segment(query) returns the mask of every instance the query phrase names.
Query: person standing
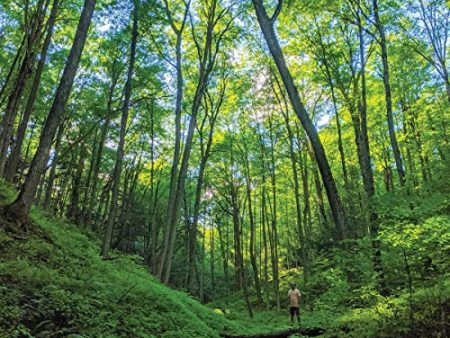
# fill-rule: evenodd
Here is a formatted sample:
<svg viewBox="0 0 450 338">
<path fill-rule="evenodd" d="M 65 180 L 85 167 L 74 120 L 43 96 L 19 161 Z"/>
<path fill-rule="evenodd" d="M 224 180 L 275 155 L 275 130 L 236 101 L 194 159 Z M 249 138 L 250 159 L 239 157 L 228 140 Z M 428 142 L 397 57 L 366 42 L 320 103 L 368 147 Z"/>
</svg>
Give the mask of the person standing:
<svg viewBox="0 0 450 338">
<path fill-rule="evenodd" d="M 290 283 L 291 288 L 288 292 L 288 297 L 290 314 L 291 318 L 291 326 L 293 325 L 293 321 L 294 315 L 296 315 L 298 324 L 300 327 L 300 319 L 299 310 L 301 294 L 299 290 L 296 288 L 296 284 L 294 283 Z"/>
</svg>

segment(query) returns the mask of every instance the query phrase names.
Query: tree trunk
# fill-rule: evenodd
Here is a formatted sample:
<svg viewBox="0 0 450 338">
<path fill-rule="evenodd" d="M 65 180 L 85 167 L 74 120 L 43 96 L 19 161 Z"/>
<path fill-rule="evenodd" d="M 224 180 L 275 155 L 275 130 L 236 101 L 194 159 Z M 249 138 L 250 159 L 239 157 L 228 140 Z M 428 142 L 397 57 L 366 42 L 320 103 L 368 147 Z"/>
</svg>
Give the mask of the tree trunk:
<svg viewBox="0 0 450 338">
<path fill-rule="evenodd" d="M 219 238 L 220 247 L 222 259 L 222 263 L 224 275 L 224 281 L 226 286 L 230 285 L 229 284 L 228 262 L 228 245 L 227 241 L 225 241 L 222 229 L 222 223 L 219 218 L 219 221 L 217 225 L 217 227 Z M 226 294 L 228 295 L 228 291 Z M 226 299 L 227 301 L 227 296 Z"/>
<path fill-rule="evenodd" d="M 25 45 L 27 36 L 25 34 L 24 36 L 19 47 L 16 52 L 15 56 L 7 74 L 1 89 L 0 90 L 0 106 L 2 106 L 5 98 L 4 95 L 6 93 L 9 83 L 9 82 L 15 71 L 16 66 L 18 62 L 19 62 L 22 55 L 22 52 Z"/>
<path fill-rule="evenodd" d="M 360 71 L 361 81 L 361 96 L 358 101 L 358 109 L 360 118 L 358 127 L 359 135 L 357 139 L 359 145 L 358 150 L 360 164 L 364 187 L 367 195 L 369 199 L 373 197 L 375 193 L 373 174 L 370 155 L 370 151 L 367 128 L 367 98 L 366 75 L 365 67 L 366 63 L 365 50 L 364 33 L 360 13 L 357 16 L 358 27 L 359 45 L 360 66 L 361 65 Z"/>
<path fill-rule="evenodd" d="M 90 190 L 90 196 L 88 205 L 87 209 L 85 213 L 85 218 L 84 222 L 86 226 L 90 225 L 94 211 L 95 203 L 97 196 L 97 189 L 99 181 L 98 179 L 103 153 L 112 113 L 112 106 L 114 94 L 118 79 L 118 75 L 116 71 L 112 77 L 112 82 L 108 90 L 108 97 L 106 111 L 106 115 L 100 129 L 100 138 L 93 170 L 93 182 L 92 186 Z"/>
<path fill-rule="evenodd" d="M 92 186 L 93 182 L 97 180 L 97 177 L 93 178 L 92 174 L 93 174 L 94 167 L 98 150 L 98 141 L 99 133 L 97 129 L 94 135 L 91 151 L 90 153 L 89 166 L 85 183 L 82 188 L 82 193 L 83 197 L 80 207 L 80 219 L 79 221 L 80 225 L 86 225 L 85 221 L 86 219 L 86 213 L 88 209 L 90 198 L 90 190 Z"/>
<path fill-rule="evenodd" d="M 156 218 L 158 197 L 159 193 L 160 181 L 155 185 L 155 149 L 154 116 L 154 110 L 153 106 L 154 102 L 152 101 L 150 118 L 151 126 L 150 133 L 151 131 L 151 145 L 150 149 L 151 161 L 150 175 L 152 210 L 151 208 L 150 231 L 150 238 L 151 242 L 149 244 L 150 264 L 152 273 L 156 275 L 157 269 L 157 247 L 159 231 L 160 227 L 157 225 Z"/>
<path fill-rule="evenodd" d="M 268 260 L 268 252 L 267 227 L 268 229 L 267 222 L 267 218 L 266 195 L 265 180 L 263 176 L 263 186 L 261 194 L 262 194 L 261 211 L 261 218 L 262 232 L 264 252 L 264 256 L 263 260 L 264 264 L 263 272 L 264 276 L 264 291 L 266 299 L 266 308 L 270 310 L 270 298 L 271 298 L 269 286 Z"/>
<path fill-rule="evenodd" d="M 258 268 L 256 260 L 255 249 L 255 228 L 256 228 L 253 211 L 251 190 L 252 184 L 250 169 L 249 165 L 248 152 L 246 144 L 244 150 L 245 151 L 244 158 L 245 171 L 246 179 L 246 189 L 248 205 L 249 214 L 250 230 L 249 251 L 250 259 L 253 271 L 255 282 L 255 286 L 257 298 L 259 304 L 263 304 Z"/>
<path fill-rule="evenodd" d="M 231 204 L 232 208 L 232 215 L 234 230 L 234 238 L 235 260 L 235 281 L 237 289 L 238 290 L 242 289 L 244 292 L 244 296 L 248 312 L 250 317 L 253 318 L 253 313 L 249 298 L 247 282 L 245 277 L 244 262 L 242 251 L 242 246 L 241 242 L 242 236 L 242 228 L 240 216 L 240 211 L 238 189 L 236 186 L 236 182 L 233 179 L 233 175 L 234 174 L 230 173 L 231 180 L 230 181 Z M 234 165 L 233 154 L 231 159 L 232 166 L 229 170 L 233 170 L 233 163 Z"/>
<path fill-rule="evenodd" d="M 234 244 L 234 254 L 235 276 L 235 284 L 236 290 L 242 290 L 244 281 L 243 278 L 243 263 L 241 239 L 242 235 L 242 231 L 240 219 L 240 208 L 239 206 L 237 188 L 234 186 L 235 182 L 231 179 L 230 184 L 232 215 L 233 224 Z"/>
<path fill-rule="evenodd" d="M 373 9 L 375 18 L 375 22 L 379 35 L 379 42 L 381 49 L 381 55 L 383 67 L 383 81 L 385 93 L 386 109 L 387 118 L 390 141 L 391 141 L 392 150 L 396 164 L 397 171 L 399 178 L 400 185 L 404 187 L 405 181 L 405 174 L 401 156 L 396 136 L 393 116 L 392 107 L 392 103 L 388 57 L 387 46 L 384 27 L 380 19 L 378 4 L 378 0 L 373 0 Z"/>
<path fill-rule="evenodd" d="M 129 217 L 133 209 L 133 202 L 135 195 L 138 183 L 138 179 L 141 173 L 142 169 L 142 160 L 144 148 L 142 148 L 138 155 L 137 152 L 130 167 L 129 172 L 126 177 L 124 188 L 124 196 L 122 200 L 121 213 L 119 219 L 119 223 L 121 226 L 121 231 L 118 237 L 113 246 L 114 248 L 118 248 L 123 251 L 127 252 L 131 252 L 130 244 L 131 240 L 131 229 L 129 219 Z M 136 157 L 139 156 L 138 158 L 136 164 Z"/>
<path fill-rule="evenodd" d="M 27 82 L 32 72 L 33 65 L 35 61 L 36 51 L 36 47 L 40 39 L 42 31 L 42 24 L 45 14 L 45 0 L 39 0 L 37 6 L 36 12 L 30 22 L 30 27 L 26 27 L 27 35 L 25 46 L 25 54 L 21 64 L 17 78 L 12 87 L 8 100 L 5 112 L 2 119 L 0 137 L 0 176 L 4 176 L 5 172 L 6 162 L 13 132 L 15 121 L 20 101 Z"/>
<path fill-rule="evenodd" d="M 378 233 L 378 226 L 377 222 L 378 216 L 376 212 L 370 205 L 370 200 L 375 196 L 375 190 L 373 174 L 370 155 L 370 151 L 367 128 L 367 98 L 366 75 L 365 67 L 366 63 L 364 41 L 364 28 L 361 19 L 361 14 L 362 10 L 360 0 L 358 0 L 358 9 L 356 17 L 358 29 L 360 61 L 361 67 L 360 71 L 361 77 L 361 98 L 358 103 L 358 109 L 360 113 L 360 138 L 361 144 L 359 148 L 360 162 L 364 186 L 367 195 L 369 206 L 370 230 L 370 234 L 372 238 L 373 256 L 373 265 L 378 278 L 378 285 L 380 293 L 386 295 L 386 288 L 383 267 L 381 257 L 381 241 L 377 239 Z"/>
<path fill-rule="evenodd" d="M 309 210 L 309 192 L 307 178 L 306 174 L 303 180 L 305 185 L 303 191 L 304 195 L 305 205 L 304 216 L 302 220 L 302 213 L 300 199 L 300 187 L 298 175 L 297 161 L 297 157 L 294 150 L 294 135 L 289 125 L 288 129 L 289 139 L 289 143 L 291 163 L 294 181 L 294 189 L 296 208 L 296 216 L 297 230 L 299 234 L 300 246 L 302 259 L 302 263 L 304 268 L 304 281 L 305 285 L 307 285 L 309 274 L 310 274 L 308 253 L 307 255 L 309 245 L 306 237 L 306 233 L 305 229 L 307 225 L 307 218 Z M 287 117 L 286 121 L 286 125 L 290 124 L 289 123 L 288 112 L 286 112 Z"/>
<path fill-rule="evenodd" d="M 71 196 L 70 207 L 68 217 L 77 224 L 80 219 L 80 198 L 82 185 L 81 184 L 83 171 L 84 171 L 86 152 L 86 148 L 82 143 L 78 147 L 78 158 L 74 164 L 74 168 L 75 170 L 73 174 L 72 183 L 72 192 Z"/>
<path fill-rule="evenodd" d="M 330 230 L 327 214 L 325 209 L 325 205 L 323 197 L 323 191 L 321 182 L 319 178 L 319 175 L 317 167 L 314 163 L 314 155 L 310 143 L 306 141 L 306 145 L 304 147 L 306 148 L 312 163 L 312 168 L 313 166 L 312 172 L 314 183 L 316 190 L 316 201 L 318 212 L 318 216 L 319 222 L 323 229 L 324 230 Z M 302 169 L 302 177 L 304 188 L 307 183 L 307 167 L 306 158 L 301 157 L 301 162 L 303 162 Z M 333 238 L 339 238 L 339 235 L 333 234 Z"/>
<path fill-rule="evenodd" d="M 65 127 L 65 121 L 63 120 L 60 125 L 57 132 L 56 139 L 51 167 L 46 187 L 43 204 L 42 205 L 44 209 L 48 210 L 50 205 L 54 182 L 56 175 L 56 170 L 59 158 L 60 149 Z"/>
<path fill-rule="evenodd" d="M 6 208 L 6 212 L 9 217 L 13 219 L 25 219 L 28 215 L 40 178 L 44 170 L 53 139 L 60 121 L 71 90 L 87 35 L 95 5 L 96 0 L 85 0 L 84 6 L 81 14 L 74 40 L 66 65 L 51 108 L 40 137 L 40 142 L 24 184 L 18 196 L 14 202 Z"/>
<path fill-rule="evenodd" d="M 309 270 L 309 265 L 307 255 L 307 250 L 308 244 L 306 239 L 304 225 L 302 221 L 302 213 L 300 199 L 300 189 L 297 164 L 297 158 L 294 147 L 295 147 L 294 136 L 290 123 L 291 123 L 289 113 L 289 106 L 282 90 L 281 85 L 276 77 L 275 77 L 279 90 L 280 90 L 284 105 L 284 109 L 281 101 L 277 94 L 276 96 L 285 121 L 285 125 L 288 133 L 290 159 L 294 183 L 294 194 L 296 210 L 296 220 L 302 263 L 304 267 L 304 277 L 305 285 L 307 285 Z M 276 93 L 275 88 L 273 88 L 275 94 Z"/>
<path fill-rule="evenodd" d="M 120 186 L 120 179 L 124 154 L 124 150 L 127 124 L 128 121 L 129 107 L 132 89 L 132 84 L 135 62 L 138 33 L 139 3 L 140 0 L 134 0 L 133 23 L 131 38 L 130 55 L 129 64 L 126 83 L 124 89 L 124 99 L 122 107 L 122 113 L 121 120 L 119 141 L 116 160 L 112 176 L 112 180 L 111 203 L 102 245 L 101 255 L 104 259 L 108 258 L 112 237 L 117 205 Z"/>
<path fill-rule="evenodd" d="M 176 44 L 175 48 L 176 58 L 176 62 L 175 66 L 176 70 L 176 84 L 177 88 L 175 110 L 175 140 L 173 162 L 171 170 L 168 205 L 167 208 L 167 214 L 166 223 L 161 253 L 156 276 L 161 280 L 163 279 L 163 275 L 165 272 L 171 232 L 176 199 L 177 183 L 177 177 L 180 158 L 181 146 L 181 121 L 183 94 L 183 88 L 184 82 L 182 68 L 182 53 L 181 48 L 182 40 L 182 36 L 190 5 L 190 0 L 185 7 L 183 19 L 181 26 L 177 28 L 168 7 L 168 2 L 165 0 L 165 8 L 167 15 L 167 17 L 176 36 Z"/>
<path fill-rule="evenodd" d="M 339 110 L 337 106 L 337 101 L 335 89 L 335 84 L 334 84 L 331 72 L 331 67 L 325 46 L 322 38 L 322 34 L 319 28 L 316 29 L 319 35 L 319 42 L 320 50 L 322 54 L 320 58 L 323 63 L 325 74 L 326 79 L 330 87 L 331 94 L 336 123 L 337 130 L 338 136 L 338 147 L 344 181 L 344 185 L 345 189 L 349 189 L 349 184 L 348 173 L 345 158 L 345 154 L 343 145 L 342 134 L 342 130 L 340 118 Z"/>
<path fill-rule="evenodd" d="M 215 292 L 215 229 L 211 227 L 210 232 L 210 265 L 211 285 L 211 293 L 214 294 Z"/>
<path fill-rule="evenodd" d="M 223 91 L 217 109 L 214 109 L 205 105 L 205 116 L 200 128 L 200 137 L 201 157 L 195 193 L 193 216 L 189 234 L 189 239 L 188 260 L 189 264 L 188 285 L 190 285 L 192 280 L 192 274 L 194 270 L 195 258 L 195 251 L 197 239 L 197 231 L 200 209 L 201 198 L 204 182 L 204 176 L 207 162 L 209 158 L 213 140 L 215 123 L 218 115 L 223 98 Z M 205 146 L 203 136 L 205 123 L 208 118 L 208 114 L 212 114 L 209 119 L 210 123 L 209 130 Z"/>
<path fill-rule="evenodd" d="M 252 0 L 257 16 L 258 21 L 271 53 L 282 79 L 294 110 L 299 118 L 306 133 L 311 142 L 328 198 L 334 221 L 343 238 L 345 238 L 347 230 L 343 208 L 333 176 L 322 144 L 316 129 L 309 116 L 301 100 L 293 79 L 291 74 L 288 68 L 274 29 L 274 20 L 276 17 L 269 18 L 262 0 Z"/>
<path fill-rule="evenodd" d="M 273 134 L 273 116 L 270 116 L 269 121 L 269 128 L 271 151 L 270 155 L 271 163 L 270 169 L 272 194 L 273 207 L 272 208 L 272 230 L 271 228 L 273 246 L 272 255 L 272 270 L 274 286 L 277 309 L 279 310 L 281 306 L 280 301 L 279 281 L 278 252 L 278 216 L 277 209 L 278 205 L 277 198 L 277 185 L 276 176 L 275 149 L 275 142 Z"/>
<path fill-rule="evenodd" d="M 203 50 L 198 49 L 199 55 L 199 78 L 191 109 L 190 119 L 180 168 L 177 179 L 175 194 L 172 209 L 169 204 L 168 226 L 164 237 L 164 243 L 160 263 L 160 271 L 161 280 L 167 284 L 169 280 L 173 253 L 180 207 L 183 196 L 186 176 L 190 157 L 195 129 L 197 122 L 197 116 L 208 82 L 210 74 L 212 71 L 216 61 L 216 57 L 220 44 L 220 37 L 213 49 L 214 29 L 219 22 L 221 17 L 216 17 L 217 1 L 214 0 L 208 8 L 207 18 L 208 22 Z M 199 46 L 198 40 L 195 45 Z M 188 2 L 187 7 L 191 4 Z"/>
<path fill-rule="evenodd" d="M 47 25 L 47 31 L 37 68 L 34 77 L 30 93 L 28 97 L 24 113 L 18 129 L 15 142 L 13 146 L 11 154 L 7 162 L 5 177 L 8 181 L 12 182 L 17 171 L 17 167 L 20 159 L 21 150 L 29 120 L 34 108 L 34 106 L 40 84 L 41 78 L 45 65 L 48 51 L 51 41 L 55 22 L 57 15 L 59 4 L 59 0 L 54 0 L 53 3 L 49 19 Z"/>
</svg>

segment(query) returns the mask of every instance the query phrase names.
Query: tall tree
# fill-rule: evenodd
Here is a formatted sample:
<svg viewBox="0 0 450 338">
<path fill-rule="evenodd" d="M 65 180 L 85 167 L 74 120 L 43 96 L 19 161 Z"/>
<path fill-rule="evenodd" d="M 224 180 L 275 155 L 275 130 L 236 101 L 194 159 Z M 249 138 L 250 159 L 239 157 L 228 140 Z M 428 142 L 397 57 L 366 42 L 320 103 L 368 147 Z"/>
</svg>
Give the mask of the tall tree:
<svg viewBox="0 0 450 338">
<path fill-rule="evenodd" d="M 168 254 L 170 235 L 175 232 L 172 225 L 176 223 L 173 219 L 177 193 L 177 187 L 179 164 L 180 160 L 182 131 L 181 128 L 182 108 L 184 88 L 184 82 L 182 64 L 182 49 L 181 49 L 183 34 L 188 16 L 191 1 L 186 2 L 182 16 L 181 23 L 177 24 L 177 21 L 170 9 L 168 0 L 164 0 L 164 7 L 170 26 L 176 37 L 175 48 L 176 60 L 174 66 L 176 73 L 176 92 L 175 115 L 175 141 L 173 153 L 173 162 L 171 168 L 170 180 L 169 197 L 167 209 L 166 228 L 164 234 L 163 251 L 161 252 L 156 276 L 162 280 L 164 271 L 167 267 L 166 258 Z"/>
<path fill-rule="evenodd" d="M 421 56 L 432 65 L 444 83 L 447 97 L 450 102 L 450 81 L 447 63 L 448 59 L 447 55 L 448 51 L 448 42 L 450 31 L 450 10 L 445 0 L 415 0 L 406 2 L 409 7 L 409 12 L 419 14 L 412 18 L 413 26 L 413 32 L 407 32 L 408 39 L 413 50 Z M 417 30 L 425 38 L 429 48 L 424 48 L 424 45 L 420 37 L 417 37 Z M 417 23 L 416 18 L 419 19 Z"/>
<path fill-rule="evenodd" d="M 25 53 L 21 63 L 17 77 L 11 89 L 6 108 L 1 124 L 0 141 L 0 175 L 4 176 L 5 167 L 12 134 L 13 134 L 14 124 L 17 115 L 19 104 L 26 86 L 31 74 L 35 61 L 37 46 L 41 38 L 43 30 L 43 22 L 47 5 L 45 0 L 39 0 L 36 6 L 36 10 L 29 23 L 26 27 L 26 33 Z"/>
<path fill-rule="evenodd" d="M 250 170 L 249 158 L 249 151 L 247 143 L 243 141 L 244 147 L 242 154 L 244 162 L 245 176 L 246 189 L 246 193 L 248 208 L 248 212 L 250 228 L 249 252 L 255 283 L 256 294 L 259 304 L 263 304 L 261 289 L 260 279 L 256 257 L 256 243 L 255 239 L 256 235 L 256 224 L 254 215 L 254 211 L 252 199 L 252 174 Z"/>
<path fill-rule="evenodd" d="M 336 185 L 335 181 L 322 144 L 316 129 L 303 104 L 291 74 L 288 68 L 275 31 L 274 24 L 282 8 L 282 0 L 279 0 L 275 11 L 270 18 L 262 0 L 252 0 L 257 16 L 259 24 L 281 77 L 289 97 L 294 110 L 301 122 L 303 127 L 311 142 L 325 188 L 335 224 L 339 230 L 341 238 L 345 238 L 347 233 L 347 227 L 343 207 Z"/>
<path fill-rule="evenodd" d="M 217 102 L 214 102 L 211 94 L 206 90 L 204 105 L 205 114 L 200 125 L 198 132 L 199 132 L 200 152 L 201 158 L 195 192 L 194 206 L 192 220 L 189 231 L 189 250 L 188 254 L 189 267 L 188 284 L 190 284 L 193 275 L 195 264 L 195 250 L 197 242 L 197 230 L 200 212 L 201 195 L 203 190 L 206 167 L 211 151 L 216 122 L 223 102 L 226 88 L 226 79 L 223 79 Z M 206 123 L 208 120 L 209 128 L 205 140 L 206 127 Z"/>
<path fill-rule="evenodd" d="M 402 187 L 405 183 L 405 173 L 396 135 L 393 115 L 392 102 L 392 94 L 390 80 L 390 75 L 388 59 L 388 53 L 385 29 L 380 17 L 379 11 L 378 0 L 372 0 L 375 23 L 379 35 L 378 40 L 381 50 L 381 55 L 383 67 L 383 81 L 385 93 L 386 109 L 387 120 L 390 140 L 395 161 L 400 184 Z"/>
<path fill-rule="evenodd" d="M 96 0 L 85 0 L 71 50 L 68 58 L 51 108 L 43 128 L 40 139 L 38 148 L 35 154 L 24 184 L 21 189 L 18 196 L 13 203 L 6 207 L 6 214 L 11 218 L 24 219 L 28 216 L 40 179 L 45 167 L 52 142 L 70 94 L 80 59 L 87 37 L 88 32 L 95 6 Z"/>
<path fill-rule="evenodd" d="M 181 163 L 177 178 L 176 190 L 174 192 L 175 196 L 170 197 L 173 201 L 173 209 L 169 204 L 168 226 L 165 232 L 163 245 L 160 262 L 159 276 L 164 283 L 169 282 L 173 254 L 176 231 L 181 203 L 184 192 L 185 181 L 192 149 L 193 138 L 197 121 L 197 117 L 205 91 L 207 87 L 209 79 L 215 65 L 224 36 L 229 30 L 233 21 L 229 16 L 230 7 L 221 8 L 218 0 L 207 0 L 205 4 L 205 15 L 206 25 L 203 40 L 203 46 L 193 31 L 193 37 L 197 52 L 199 61 L 198 70 L 198 79 L 191 108 L 190 118 L 186 135 L 184 147 L 181 157 Z"/>
<path fill-rule="evenodd" d="M 133 19 L 131 37 L 130 54 L 128 67 L 127 78 L 124 89 L 124 97 L 121 110 L 122 114 L 121 117 L 119 143 L 118 143 L 116 159 L 111 179 L 112 188 L 111 189 L 111 202 L 107 222 L 103 239 L 101 254 L 104 259 L 108 258 L 113 232 L 114 225 L 116 217 L 117 205 L 119 195 L 120 183 L 120 179 L 125 148 L 125 140 L 127 129 L 130 102 L 132 91 L 132 84 L 136 58 L 137 41 L 138 37 L 139 5 L 140 0 L 134 0 Z"/>
<path fill-rule="evenodd" d="M 34 77 L 23 115 L 18 128 L 16 138 L 12 148 L 11 153 L 6 164 L 5 178 L 9 181 L 12 181 L 16 173 L 19 160 L 26 131 L 30 117 L 33 111 L 39 88 L 43 71 L 44 70 L 48 52 L 53 34 L 54 27 L 59 7 L 59 0 L 54 0 L 47 24 L 47 30 L 44 42 L 40 54 L 38 65 Z"/>
</svg>

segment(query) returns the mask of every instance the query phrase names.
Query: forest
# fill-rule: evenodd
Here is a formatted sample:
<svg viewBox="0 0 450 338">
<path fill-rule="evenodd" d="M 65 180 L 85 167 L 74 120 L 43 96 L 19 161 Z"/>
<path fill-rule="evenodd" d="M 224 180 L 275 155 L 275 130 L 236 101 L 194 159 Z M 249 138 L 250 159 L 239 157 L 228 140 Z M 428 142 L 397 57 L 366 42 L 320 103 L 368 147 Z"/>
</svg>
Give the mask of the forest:
<svg viewBox="0 0 450 338">
<path fill-rule="evenodd" d="M 441 0 L 0 0 L 0 337 L 450 337 L 450 1 Z M 299 323 L 290 317 L 288 293 L 294 282 L 301 293 Z"/>
</svg>

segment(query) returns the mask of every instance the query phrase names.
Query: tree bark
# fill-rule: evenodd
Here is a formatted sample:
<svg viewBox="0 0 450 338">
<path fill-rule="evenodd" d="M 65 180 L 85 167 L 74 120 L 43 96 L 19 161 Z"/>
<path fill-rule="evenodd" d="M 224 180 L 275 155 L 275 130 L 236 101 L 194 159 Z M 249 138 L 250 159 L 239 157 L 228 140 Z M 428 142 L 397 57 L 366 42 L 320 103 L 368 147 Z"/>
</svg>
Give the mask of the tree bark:
<svg viewBox="0 0 450 338">
<path fill-rule="evenodd" d="M 266 299 L 266 306 L 268 310 L 270 307 L 270 292 L 269 285 L 268 262 L 268 248 L 267 231 L 268 227 L 267 222 L 267 217 L 266 194 L 267 196 L 266 187 L 266 183 L 265 168 L 264 164 L 265 160 L 265 147 L 262 138 L 261 134 L 259 134 L 260 140 L 260 152 L 261 158 L 260 162 L 263 166 L 261 169 L 261 183 L 262 187 L 261 190 L 261 207 L 260 211 L 261 227 L 263 246 L 264 251 L 263 258 L 263 264 L 264 288 L 264 292 Z"/>
<path fill-rule="evenodd" d="M 242 290 L 244 281 L 243 278 L 243 261 L 241 240 L 242 234 L 242 229 L 240 219 L 240 209 L 239 205 L 237 188 L 235 187 L 235 183 L 231 176 L 230 185 L 230 189 L 232 213 L 233 226 L 234 242 L 234 254 L 235 276 L 235 284 L 236 290 Z"/>
<path fill-rule="evenodd" d="M 213 227 L 210 231 L 210 265 L 211 285 L 211 291 L 213 295 L 215 292 L 215 230 Z"/>
<path fill-rule="evenodd" d="M 361 16 L 362 16 L 361 0 L 357 0 L 357 5 L 356 18 L 358 30 L 360 62 L 361 66 L 360 70 L 361 80 L 361 97 L 358 102 L 358 108 L 360 115 L 360 146 L 358 150 L 363 181 L 369 205 L 368 212 L 369 210 L 370 234 L 372 238 L 373 256 L 373 266 L 378 278 L 378 287 L 381 294 L 386 295 L 386 288 L 383 267 L 381 257 L 381 243 L 378 237 L 378 225 L 377 221 L 378 217 L 377 213 L 370 204 L 371 200 L 375 194 L 375 188 L 371 161 L 367 125 L 367 98 L 366 75 L 365 65 L 366 65 L 364 33 L 364 29 Z"/>
<path fill-rule="evenodd" d="M 226 236 L 228 239 L 228 232 L 225 236 L 223 233 L 222 227 L 222 223 L 219 218 L 219 220 L 217 226 L 218 233 L 219 237 L 220 248 L 221 254 L 225 285 L 228 286 L 229 284 L 228 260 L 228 241 L 226 241 L 224 237 Z M 227 302 L 227 295 L 226 297 L 225 296 Z M 228 295 L 228 292 L 225 294 Z M 227 228 L 226 231 L 228 230 Z"/>
<path fill-rule="evenodd" d="M 112 81 L 109 87 L 108 92 L 108 97 L 105 117 L 103 122 L 100 128 L 100 138 L 94 164 L 92 176 L 93 178 L 93 183 L 90 190 L 90 195 L 88 204 L 87 209 L 85 212 L 85 217 L 84 222 L 86 226 L 90 225 L 92 218 L 94 210 L 95 203 L 97 196 L 97 189 L 99 181 L 98 176 L 100 171 L 100 167 L 103 155 L 104 147 L 111 119 L 113 99 L 118 79 L 118 73 L 113 71 Z M 114 59 L 114 66 L 116 62 Z"/>
</svg>

